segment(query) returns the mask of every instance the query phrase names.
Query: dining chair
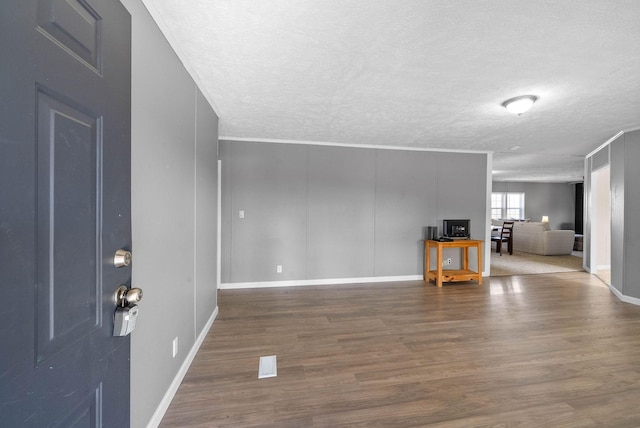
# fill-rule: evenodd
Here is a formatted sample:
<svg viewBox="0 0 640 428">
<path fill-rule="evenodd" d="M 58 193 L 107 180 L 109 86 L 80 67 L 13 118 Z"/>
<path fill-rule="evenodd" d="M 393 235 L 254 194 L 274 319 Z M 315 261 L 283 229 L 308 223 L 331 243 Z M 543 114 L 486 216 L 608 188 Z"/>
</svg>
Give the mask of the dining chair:
<svg viewBox="0 0 640 428">
<path fill-rule="evenodd" d="M 513 253 L 513 235 L 514 221 L 505 221 L 502 226 L 499 235 L 492 236 L 491 240 L 496 243 L 496 252 L 502 254 L 502 243 L 505 242 L 507 243 L 507 249 L 509 254 L 512 255 Z"/>
</svg>

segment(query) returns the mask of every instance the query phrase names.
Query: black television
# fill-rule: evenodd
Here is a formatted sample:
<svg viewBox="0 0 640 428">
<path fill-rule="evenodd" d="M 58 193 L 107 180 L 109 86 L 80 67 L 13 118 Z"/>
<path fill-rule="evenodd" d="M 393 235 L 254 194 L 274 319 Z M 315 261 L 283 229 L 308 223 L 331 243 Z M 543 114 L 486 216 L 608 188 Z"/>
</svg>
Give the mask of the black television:
<svg viewBox="0 0 640 428">
<path fill-rule="evenodd" d="M 443 222 L 443 236 L 450 238 L 457 238 L 459 239 L 464 238 L 468 239 L 470 236 L 470 219 L 444 219 Z"/>
</svg>

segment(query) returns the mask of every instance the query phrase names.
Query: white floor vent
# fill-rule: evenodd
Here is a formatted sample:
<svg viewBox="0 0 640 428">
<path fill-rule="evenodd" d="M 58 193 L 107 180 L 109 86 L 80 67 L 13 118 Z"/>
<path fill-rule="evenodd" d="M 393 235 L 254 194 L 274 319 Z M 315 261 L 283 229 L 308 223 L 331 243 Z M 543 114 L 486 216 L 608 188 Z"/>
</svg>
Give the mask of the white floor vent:
<svg viewBox="0 0 640 428">
<path fill-rule="evenodd" d="M 277 366 L 276 355 L 271 356 L 264 356 L 260 357 L 259 365 L 258 378 L 260 379 L 264 378 L 277 377 Z"/>
</svg>

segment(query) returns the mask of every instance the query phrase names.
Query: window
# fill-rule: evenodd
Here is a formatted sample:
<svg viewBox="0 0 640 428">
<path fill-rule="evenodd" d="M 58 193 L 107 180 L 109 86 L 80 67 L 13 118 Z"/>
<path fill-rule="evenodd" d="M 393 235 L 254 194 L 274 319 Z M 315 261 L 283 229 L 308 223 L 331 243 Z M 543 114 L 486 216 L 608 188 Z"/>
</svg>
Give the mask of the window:
<svg viewBox="0 0 640 428">
<path fill-rule="evenodd" d="M 525 193 L 499 192 L 493 192 L 491 198 L 491 219 L 524 219 L 524 201 Z"/>
</svg>

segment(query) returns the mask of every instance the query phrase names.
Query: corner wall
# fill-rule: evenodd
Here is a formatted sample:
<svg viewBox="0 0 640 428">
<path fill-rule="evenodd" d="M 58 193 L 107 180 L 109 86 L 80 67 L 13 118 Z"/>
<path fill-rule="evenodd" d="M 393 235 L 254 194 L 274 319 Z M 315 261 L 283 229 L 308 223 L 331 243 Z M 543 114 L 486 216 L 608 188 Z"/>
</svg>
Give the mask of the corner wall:
<svg viewBox="0 0 640 428">
<path fill-rule="evenodd" d="M 609 163 L 610 167 L 611 215 L 611 290 L 624 301 L 640 305 L 640 285 L 636 279 L 640 274 L 640 231 L 637 226 L 640 209 L 640 165 L 637 161 L 640 157 L 640 130 L 625 133 L 621 133 L 610 140 L 595 152 L 588 156 L 585 161 L 585 196 L 586 200 L 585 233 L 585 238 L 590 237 L 592 233 L 589 204 L 593 201 L 590 178 L 592 172 Z M 590 256 L 585 250 L 585 258 Z"/>
<path fill-rule="evenodd" d="M 140 0 L 121 0 L 132 16 L 132 185 L 133 285 L 144 289 L 144 298 L 139 305 L 140 311 L 135 330 L 132 334 L 131 367 L 131 427 L 157 426 L 202 339 L 217 313 L 217 140 L 218 118 L 164 37 Z M 172 343 L 178 337 L 178 352 L 174 359 Z"/>
<path fill-rule="evenodd" d="M 290 281 L 286 284 L 316 281 L 316 283 L 355 282 L 359 280 L 422 279 L 425 229 L 436 225 L 441 233 L 444 218 L 470 218 L 472 238 L 486 240 L 489 224 L 487 216 L 487 179 L 489 155 L 484 153 L 460 153 L 237 141 L 221 141 L 223 211 L 222 216 L 222 282 L 224 287 L 270 285 Z M 453 259 L 452 269 L 460 264 L 460 252 L 451 248 L 447 256 Z M 485 243 L 485 262 L 481 269 L 488 273 L 489 243 Z M 471 254 L 472 269 L 476 268 L 475 256 Z M 282 273 L 277 272 L 277 265 L 283 265 Z"/>
</svg>

